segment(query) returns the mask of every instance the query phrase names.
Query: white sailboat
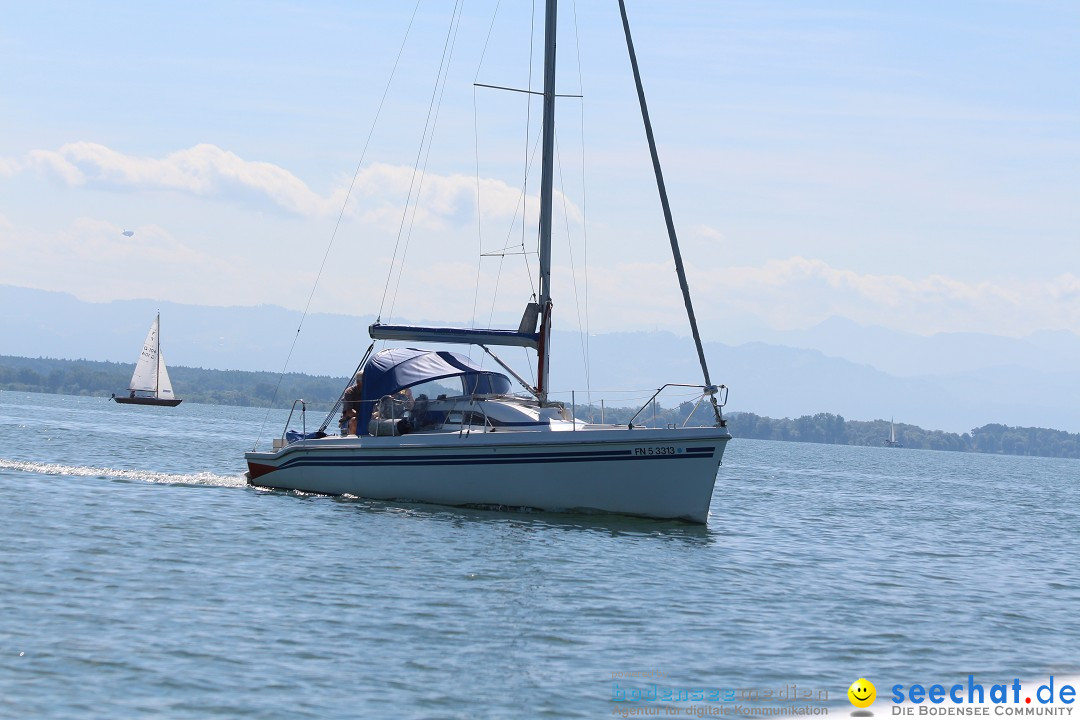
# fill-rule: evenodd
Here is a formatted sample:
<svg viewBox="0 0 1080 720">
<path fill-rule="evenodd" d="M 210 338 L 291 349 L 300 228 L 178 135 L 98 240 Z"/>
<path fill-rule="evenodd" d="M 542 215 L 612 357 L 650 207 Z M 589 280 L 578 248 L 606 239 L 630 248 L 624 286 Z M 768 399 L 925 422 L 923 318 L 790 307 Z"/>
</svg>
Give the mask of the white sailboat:
<svg viewBox="0 0 1080 720">
<path fill-rule="evenodd" d="M 347 392 L 346 411 L 356 410 L 355 430 L 348 425 L 339 436 L 325 435 L 336 408 L 316 432 L 303 435 L 289 431 L 274 441 L 274 450 L 246 452 L 248 483 L 259 487 L 463 506 L 525 507 L 556 511 L 595 511 L 706 523 L 716 477 L 729 434 L 720 411 L 727 389 L 711 382 L 691 304 L 622 1 L 623 24 L 676 267 L 704 377 L 698 398 L 712 405 L 713 426 L 652 428 L 584 422 L 549 397 L 551 317 L 551 244 L 554 138 L 556 1 L 548 0 L 546 5 L 539 241 L 539 302 L 529 302 L 518 330 L 403 326 L 377 322 L 368 329 L 373 342 L 360 366 L 364 373 L 358 401 Z M 514 396 L 508 376 L 484 369 L 457 352 L 394 348 L 371 353 L 377 340 L 478 345 L 491 355 L 529 394 Z M 536 351 L 536 386 L 524 381 L 490 351 L 490 347 L 519 346 Z"/>
<path fill-rule="evenodd" d="M 890 423 L 890 437 L 886 442 L 885 440 L 885 445 L 889 447 L 903 447 L 901 443 L 896 440 L 895 426 L 893 421 L 891 418 Z"/>
<path fill-rule="evenodd" d="M 155 318 L 146 337 L 129 386 L 127 396 L 111 396 L 115 402 L 123 404 L 156 405 L 174 407 L 183 401 L 175 396 L 160 346 L 160 312 Z"/>
</svg>

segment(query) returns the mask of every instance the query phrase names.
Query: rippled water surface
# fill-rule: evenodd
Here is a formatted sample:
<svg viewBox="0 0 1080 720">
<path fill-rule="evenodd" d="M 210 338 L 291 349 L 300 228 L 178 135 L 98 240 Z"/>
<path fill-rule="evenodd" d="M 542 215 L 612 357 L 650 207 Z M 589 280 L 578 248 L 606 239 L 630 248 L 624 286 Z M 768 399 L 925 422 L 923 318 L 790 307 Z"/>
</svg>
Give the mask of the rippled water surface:
<svg viewBox="0 0 1080 720">
<path fill-rule="evenodd" d="M 858 677 L 877 678 L 879 694 L 892 683 L 947 682 L 974 674 L 992 682 L 1075 673 L 1080 666 L 1079 465 L 1076 461 L 732 440 L 721 467 L 708 527 L 615 517 L 446 509 L 260 491 L 244 485 L 242 453 L 253 445 L 266 411 L 185 404 L 173 409 L 118 406 L 103 399 L 0 392 L 0 715 L 7 717 L 417 717 L 611 717 L 615 689 L 661 683 L 677 687 L 808 687 L 828 690 L 834 714 L 847 716 L 846 689 Z M 269 425 L 277 433 L 284 418 L 274 414 Z"/>
</svg>

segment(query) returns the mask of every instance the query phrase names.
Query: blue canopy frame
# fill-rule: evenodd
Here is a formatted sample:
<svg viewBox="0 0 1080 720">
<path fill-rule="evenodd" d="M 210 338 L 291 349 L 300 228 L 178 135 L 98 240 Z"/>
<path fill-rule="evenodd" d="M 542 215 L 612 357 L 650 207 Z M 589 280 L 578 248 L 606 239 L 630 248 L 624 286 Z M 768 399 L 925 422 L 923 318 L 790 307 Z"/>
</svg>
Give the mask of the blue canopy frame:
<svg viewBox="0 0 1080 720">
<path fill-rule="evenodd" d="M 484 370 L 463 355 L 449 351 L 430 351 L 411 348 L 394 348 L 381 351 L 373 355 L 364 366 L 360 409 L 358 415 L 358 427 L 367 428 L 375 404 L 382 397 L 422 383 L 453 377 L 461 378 L 464 387 L 472 394 L 501 394 L 509 392 L 511 385 L 510 380 L 503 374 Z"/>
</svg>

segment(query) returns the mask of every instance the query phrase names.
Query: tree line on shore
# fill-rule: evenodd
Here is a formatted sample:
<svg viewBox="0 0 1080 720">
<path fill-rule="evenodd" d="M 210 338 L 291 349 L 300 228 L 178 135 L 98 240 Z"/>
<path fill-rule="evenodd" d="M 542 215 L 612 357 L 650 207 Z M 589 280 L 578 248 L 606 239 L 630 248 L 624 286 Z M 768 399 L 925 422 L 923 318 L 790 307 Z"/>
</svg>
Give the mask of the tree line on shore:
<svg viewBox="0 0 1080 720">
<path fill-rule="evenodd" d="M 771 418 L 748 412 L 734 412 L 725 415 L 729 431 L 737 438 L 865 446 L 886 446 L 894 428 L 898 448 L 919 449 L 1070 458 L 1080 458 L 1080 435 L 1059 430 L 1031 427 L 1013 427 L 1001 424 L 988 424 L 961 434 L 936 430 L 927 430 L 917 426 L 882 420 L 861 421 L 847 420 L 841 415 L 820 413 L 793 418 Z M 713 423 L 711 407 L 703 402 L 696 406 L 685 402 L 673 408 L 647 408 L 639 416 L 638 424 L 644 421 L 653 426 Z M 604 422 L 622 424 L 630 420 L 638 408 L 603 408 L 586 405 L 575 408 L 578 417 L 600 423 L 602 412 Z"/>
<path fill-rule="evenodd" d="M 250 371 L 227 371 L 177 366 L 169 369 L 178 396 L 191 403 L 264 407 L 287 407 L 295 398 L 303 398 L 311 407 L 330 409 L 348 384 L 348 378 Z M 988 424 L 961 434 L 921 428 L 910 424 L 895 424 L 896 442 L 904 448 L 1071 458 L 1080 458 L 1080 434 L 1051 429 Z M 135 365 L 100 361 L 0 356 L 0 390 L 106 397 L 125 392 Z M 744 412 L 727 414 L 728 429 L 738 438 L 882 447 L 890 437 L 891 422 L 886 420 L 854 421 L 829 413 L 777 419 Z M 684 402 L 672 408 L 648 405 L 634 424 L 653 426 L 714 423 L 710 405 Z M 574 408 L 578 417 L 593 422 L 627 424 L 640 408 L 616 408 L 580 404 Z"/>
<path fill-rule="evenodd" d="M 169 374 L 177 396 L 186 402 L 221 405 L 265 407 L 287 407 L 294 399 L 302 398 L 311 404 L 329 409 L 336 401 L 348 383 L 348 379 L 290 373 L 282 375 L 273 372 L 216 370 L 178 366 L 169 366 Z M 134 367 L 134 363 L 0 356 L 0 390 L 108 397 L 113 394 L 126 394 Z"/>
</svg>

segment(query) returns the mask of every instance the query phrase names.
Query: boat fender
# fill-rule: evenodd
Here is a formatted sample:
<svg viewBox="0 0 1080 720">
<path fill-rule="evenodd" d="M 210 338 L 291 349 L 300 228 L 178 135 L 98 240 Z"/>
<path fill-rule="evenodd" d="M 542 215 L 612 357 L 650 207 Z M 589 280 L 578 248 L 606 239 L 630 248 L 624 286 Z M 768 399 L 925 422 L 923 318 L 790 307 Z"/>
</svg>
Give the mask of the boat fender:
<svg viewBox="0 0 1080 720">
<path fill-rule="evenodd" d="M 410 430 L 408 421 L 404 419 L 399 420 L 389 419 L 372 419 L 369 425 L 369 434 L 373 436 L 397 436 L 405 434 Z"/>
</svg>

